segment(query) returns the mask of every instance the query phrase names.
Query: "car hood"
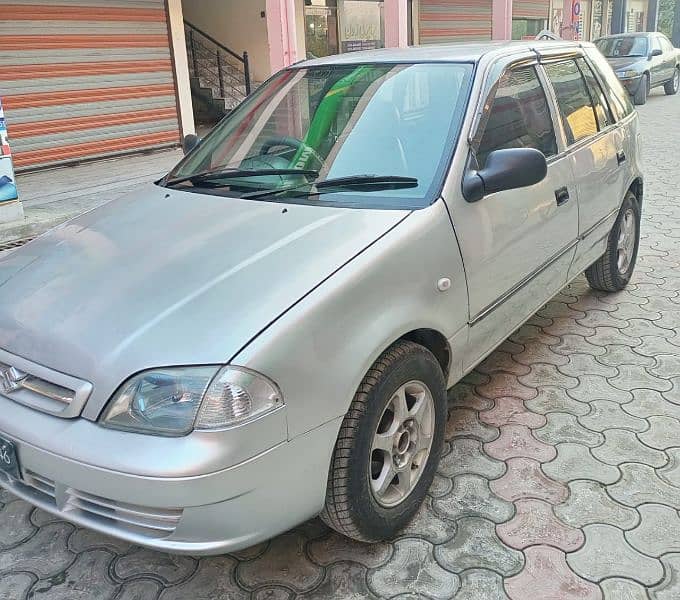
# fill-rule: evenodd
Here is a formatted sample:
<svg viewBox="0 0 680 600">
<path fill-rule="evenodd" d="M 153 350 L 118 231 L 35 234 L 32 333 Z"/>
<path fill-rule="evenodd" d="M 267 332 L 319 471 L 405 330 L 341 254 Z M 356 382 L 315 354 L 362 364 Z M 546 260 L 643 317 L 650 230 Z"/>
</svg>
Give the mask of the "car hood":
<svg viewBox="0 0 680 600">
<path fill-rule="evenodd" d="M 626 69 L 633 69 L 642 73 L 644 70 L 642 63 L 647 60 L 643 57 L 618 57 L 614 58 L 606 58 L 613 70 L 618 71 Z"/>
<path fill-rule="evenodd" d="M 61 372 L 90 381 L 94 386 L 93 401 L 101 406 L 120 383 L 136 371 L 159 366 L 228 362 L 239 350 L 296 301 L 407 216 L 409 211 L 336 208 L 244 200 L 166 189 L 151 184 L 132 195 L 116 200 L 61 225 L 0 260 L 0 348 Z"/>
</svg>

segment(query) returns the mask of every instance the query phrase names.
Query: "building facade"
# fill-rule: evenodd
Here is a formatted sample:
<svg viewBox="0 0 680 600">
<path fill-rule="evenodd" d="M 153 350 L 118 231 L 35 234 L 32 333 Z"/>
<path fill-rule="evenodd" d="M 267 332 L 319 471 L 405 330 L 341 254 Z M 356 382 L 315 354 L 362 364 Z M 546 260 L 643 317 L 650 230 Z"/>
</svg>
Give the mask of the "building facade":
<svg viewBox="0 0 680 600">
<path fill-rule="evenodd" d="M 22 171 L 180 144 L 181 136 L 195 131 L 195 117 L 204 92 L 225 96 L 234 90 L 247 94 L 242 78 L 258 83 L 267 79 L 272 72 L 304 58 L 374 48 L 463 41 L 531 38 L 547 28 L 567 39 L 592 39 L 609 32 L 655 29 L 658 0 L 0 0 L 0 89 L 16 170 Z M 200 77 L 214 52 L 219 56 L 215 66 L 220 83 L 205 83 Z M 220 56 L 238 58 L 233 64 L 221 61 Z M 196 40 L 206 43 L 201 55 Z"/>
</svg>

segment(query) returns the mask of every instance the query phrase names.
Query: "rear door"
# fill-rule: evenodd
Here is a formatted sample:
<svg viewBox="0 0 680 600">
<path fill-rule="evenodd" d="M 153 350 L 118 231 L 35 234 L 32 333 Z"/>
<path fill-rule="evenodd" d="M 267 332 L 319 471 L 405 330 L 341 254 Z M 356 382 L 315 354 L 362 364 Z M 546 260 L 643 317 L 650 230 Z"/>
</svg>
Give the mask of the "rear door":
<svg viewBox="0 0 680 600">
<path fill-rule="evenodd" d="M 664 66 L 664 81 L 670 80 L 675 76 L 676 62 L 676 55 L 674 47 L 666 37 L 660 34 L 659 37 L 660 46 L 663 53 L 662 57 Z"/>
<path fill-rule="evenodd" d="M 565 284 L 578 233 L 578 210 L 569 159 L 561 151 L 555 132 L 555 116 L 546 95 L 535 56 L 522 62 L 513 62 L 504 68 L 490 70 L 496 74 L 493 83 L 487 82 L 487 89 L 495 89 L 483 102 L 484 109 L 480 124 L 471 135 L 468 169 L 482 168 L 490 152 L 505 148 L 528 147 L 542 151 L 548 159 L 548 175 L 542 182 L 530 187 L 493 193 L 474 203 L 467 203 L 458 192 L 447 198 L 464 261 L 469 293 L 470 319 L 470 349 L 463 367 L 469 368 L 523 322 Z"/>
<path fill-rule="evenodd" d="M 546 59 L 544 68 L 560 111 L 562 131 L 568 148 L 568 154 L 575 177 L 579 207 L 578 222 L 580 242 L 569 276 L 574 276 L 595 260 L 603 252 L 603 245 L 614 220 L 623 196 L 624 172 L 620 167 L 627 159 L 620 133 L 615 125 L 612 113 L 603 91 L 592 70 L 584 58 L 578 56 L 566 59 Z"/>
<path fill-rule="evenodd" d="M 650 80 L 652 86 L 656 86 L 660 84 L 668 78 L 666 73 L 667 69 L 664 56 L 650 56 L 654 50 L 659 50 L 663 51 L 660 42 L 659 36 L 653 34 L 649 36 L 649 45 L 648 49 L 649 61 L 649 68 L 651 76 Z"/>
</svg>

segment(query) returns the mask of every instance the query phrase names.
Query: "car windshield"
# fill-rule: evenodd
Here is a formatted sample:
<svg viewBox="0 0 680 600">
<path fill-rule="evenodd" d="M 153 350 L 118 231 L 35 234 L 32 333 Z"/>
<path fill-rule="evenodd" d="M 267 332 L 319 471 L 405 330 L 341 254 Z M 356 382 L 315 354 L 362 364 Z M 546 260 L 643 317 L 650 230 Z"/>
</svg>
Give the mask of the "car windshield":
<svg viewBox="0 0 680 600">
<path fill-rule="evenodd" d="M 603 55 L 608 58 L 631 57 L 642 57 L 647 56 L 648 50 L 648 42 L 646 36 L 622 36 L 620 37 L 613 37 L 603 38 L 596 41 L 596 45 Z"/>
<path fill-rule="evenodd" d="M 381 64 L 317 66 L 282 71 L 261 87 L 228 117 L 218 124 L 194 151 L 184 158 L 165 179 L 164 184 L 191 191 L 237 197 L 249 196 L 265 200 L 344 206 L 390 208 L 417 208 L 432 203 L 441 188 L 444 172 L 450 160 L 468 99 L 473 67 L 470 63 Z"/>
</svg>

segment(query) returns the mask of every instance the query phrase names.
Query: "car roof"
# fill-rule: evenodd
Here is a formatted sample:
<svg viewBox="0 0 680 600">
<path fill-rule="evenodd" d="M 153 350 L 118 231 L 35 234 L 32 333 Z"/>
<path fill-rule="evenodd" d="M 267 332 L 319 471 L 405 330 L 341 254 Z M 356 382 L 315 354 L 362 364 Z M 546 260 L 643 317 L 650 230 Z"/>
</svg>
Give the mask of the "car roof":
<svg viewBox="0 0 680 600">
<path fill-rule="evenodd" d="M 478 62 L 484 55 L 495 54 L 519 53 L 531 51 L 537 52 L 562 49 L 567 50 L 593 45 L 589 43 L 546 40 L 547 41 L 531 40 L 529 41 L 504 41 L 476 43 L 468 43 L 464 42 L 410 47 L 404 48 L 385 48 L 373 50 L 353 52 L 301 61 L 292 66 L 297 68 L 304 67 L 366 63 L 400 63 L 423 62 Z"/>
<path fill-rule="evenodd" d="M 659 35 L 659 32 L 624 32 L 626 33 L 613 34 L 602 36 L 599 39 L 619 38 L 624 37 L 650 37 L 653 35 Z"/>
</svg>

